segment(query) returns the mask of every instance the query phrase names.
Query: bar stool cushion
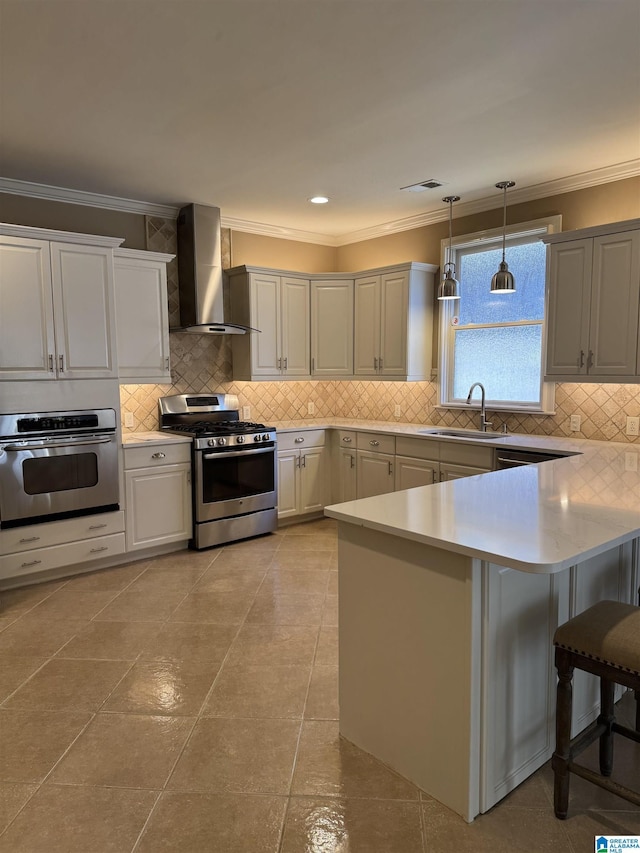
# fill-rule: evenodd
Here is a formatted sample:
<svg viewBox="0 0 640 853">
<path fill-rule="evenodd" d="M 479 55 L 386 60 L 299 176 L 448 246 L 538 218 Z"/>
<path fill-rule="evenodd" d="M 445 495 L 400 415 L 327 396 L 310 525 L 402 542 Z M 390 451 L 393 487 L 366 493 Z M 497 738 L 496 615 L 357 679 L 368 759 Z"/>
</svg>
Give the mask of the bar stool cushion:
<svg viewBox="0 0 640 853">
<path fill-rule="evenodd" d="M 559 647 L 606 664 L 626 672 L 640 674 L 640 607 L 613 601 L 601 601 L 559 627 L 554 634 L 554 644 Z"/>
</svg>

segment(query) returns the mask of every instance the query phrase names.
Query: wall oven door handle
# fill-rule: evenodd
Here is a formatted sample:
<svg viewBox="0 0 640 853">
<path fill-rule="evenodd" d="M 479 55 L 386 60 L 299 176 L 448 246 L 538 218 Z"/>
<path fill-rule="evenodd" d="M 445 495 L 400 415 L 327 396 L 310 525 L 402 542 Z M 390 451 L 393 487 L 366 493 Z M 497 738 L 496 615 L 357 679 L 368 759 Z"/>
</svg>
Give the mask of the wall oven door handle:
<svg viewBox="0 0 640 853">
<path fill-rule="evenodd" d="M 214 453 L 203 453 L 203 459 L 208 460 L 233 457 L 237 457 L 269 453 L 275 453 L 275 447 L 271 446 L 269 447 L 259 448 L 247 450 L 230 451 Z"/>
<path fill-rule="evenodd" d="M 112 436 L 106 438 L 81 440 L 73 441 L 68 441 L 50 442 L 38 444 L 9 444 L 4 446 L 4 451 L 28 451 L 38 449 L 56 449 L 62 447 L 79 447 L 89 445 L 95 445 L 108 443 L 112 441 Z"/>
</svg>

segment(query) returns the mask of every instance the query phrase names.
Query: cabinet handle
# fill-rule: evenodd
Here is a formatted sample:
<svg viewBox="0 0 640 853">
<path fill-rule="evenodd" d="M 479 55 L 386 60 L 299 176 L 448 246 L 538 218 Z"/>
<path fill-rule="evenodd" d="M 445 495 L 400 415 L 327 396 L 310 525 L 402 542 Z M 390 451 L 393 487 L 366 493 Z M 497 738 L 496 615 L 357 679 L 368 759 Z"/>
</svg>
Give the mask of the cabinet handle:
<svg viewBox="0 0 640 853">
<path fill-rule="evenodd" d="M 354 468 L 355 466 L 355 457 L 352 455 L 350 455 L 350 468 Z"/>
<path fill-rule="evenodd" d="M 32 561 L 23 563 L 20 567 L 25 568 L 37 565 L 41 563 L 43 561 L 39 560 L 34 560 Z"/>
<path fill-rule="evenodd" d="M 102 547 L 90 549 L 90 553 L 97 553 L 109 550 L 108 546 L 102 546 Z"/>
<path fill-rule="evenodd" d="M 383 360 L 381 356 L 378 360 L 378 365 L 379 371 L 382 371 L 383 367 Z"/>
<path fill-rule="evenodd" d="M 282 361 L 281 357 L 278 357 L 277 360 L 277 369 L 280 370 L 282 369 Z"/>
<path fill-rule="evenodd" d="M 316 358 L 312 357 L 311 362 L 311 372 L 314 373 L 315 371 L 315 359 Z"/>
<path fill-rule="evenodd" d="M 590 349 L 588 353 L 587 360 L 587 371 L 588 371 L 593 367 L 594 357 L 593 351 Z"/>
<path fill-rule="evenodd" d="M 297 456 L 296 459 L 296 463 L 295 467 L 299 469 L 301 467 L 300 462 L 300 456 Z"/>
<path fill-rule="evenodd" d="M 93 525 L 89 526 L 88 530 L 93 530 L 102 529 L 107 527 L 107 523 L 103 523 L 101 524 Z"/>
<path fill-rule="evenodd" d="M 62 373 L 64 372 L 64 355 L 62 354 L 60 355 L 59 356 L 59 372 Z"/>
<path fill-rule="evenodd" d="M 393 473 L 392 463 L 389 460 L 388 467 L 388 471 L 389 475 L 392 475 Z"/>
<path fill-rule="evenodd" d="M 39 540 L 41 538 L 38 536 L 31 536 L 33 537 L 23 538 L 19 540 L 20 544 L 28 543 L 31 542 Z"/>
<path fill-rule="evenodd" d="M 288 359 L 286 356 L 284 359 L 284 368 L 282 368 L 286 371 L 288 368 Z"/>
<path fill-rule="evenodd" d="M 170 368 L 170 358 L 168 357 L 166 357 L 166 370 L 169 370 Z"/>
<path fill-rule="evenodd" d="M 299 458 L 301 458 L 301 466 L 299 467 L 306 467 L 306 456 L 303 455 Z"/>
<path fill-rule="evenodd" d="M 578 367 L 580 368 L 584 366 L 584 350 L 580 349 L 580 355 L 578 361 Z"/>
<path fill-rule="evenodd" d="M 54 358 L 52 354 L 49 354 L 48 359 L 49 357 L 49 371 L 52 372 L 54 371 Z"/>
<path fill-rule="evenodd" d="M 374 371 L 377 371 L 378 369 L 378 361 L 377 357 L 374 357 Z"/>
<path fill-rule="evenodd" d="M 347 436 L 348 437 L 343 437 L 342 440 L 343 442 L 350 443 L 352 440 L 352 438 Z"/>
<path fill-rule="evenodd" d="M 379 446 L 379 441 L 377 440 L 370 440 L 369 443 L 371 446 L 375 447 Z"/>
<path fill-rule="evenodd" d="M 305 437 L 296 437 L 295 439 L 295 443 L 303 443 L 305 439 L 303 438 Z"/>
<path fill-rule="evenodd" d="M 152 455 L 151 459 L 162 459 L 166 457 L 166 454 L 163 452 L 157 452 L 153 454 Z"/>
</svg>

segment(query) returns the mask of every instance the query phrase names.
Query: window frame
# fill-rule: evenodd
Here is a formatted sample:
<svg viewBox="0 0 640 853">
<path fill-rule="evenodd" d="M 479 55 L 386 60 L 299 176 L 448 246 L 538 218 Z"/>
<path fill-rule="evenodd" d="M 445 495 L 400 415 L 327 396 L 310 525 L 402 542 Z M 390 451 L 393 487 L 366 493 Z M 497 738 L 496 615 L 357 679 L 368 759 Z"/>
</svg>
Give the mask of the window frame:
<svg viewBox="0 0 640 853">
<path fill-rule="evenodd" d="M 456 313 L 457 300 L 439 301 L 439 344 L 438 348 L 439 362 L 438 380 L 439 388 L 439 407 L 447 409 L 467 409 L 466 400 L 453 397 L 454 373 L 454 348 L 455 330 L 451 322 Z M 545 270 L 544 314 L 542 324 L 540 387 L 540 398 L 538 402 L 486 400 L 487 408 L 497 411 L 550 415 L 555 414 L 555 382 L 544 382 L 544 368 L 548 303 L 547 281 L 549 276 Z M 454 261 L 458 270 L 457 251 L 463 249 L 502 248 L 503 228 L 495 228 L 458 236 L 451 240 L 452 253 L 449 258 L 449 238 L 441 239 L 441 270 L 449 260 Z M 507 247 L 510 241 L 514 244 L 532 242 L 531 238 L 540 238 L 548 234 L 559 233 L 562 229 L 562 216 L 555 215 L 543 218 L 511 225 L 506 228 Z M 538 321 L 523 320 L 511 323 L 493 324 L 501 327 L 538 324 Z M 487 292 L 491 284 L 487 281 Z"/>
</svg>

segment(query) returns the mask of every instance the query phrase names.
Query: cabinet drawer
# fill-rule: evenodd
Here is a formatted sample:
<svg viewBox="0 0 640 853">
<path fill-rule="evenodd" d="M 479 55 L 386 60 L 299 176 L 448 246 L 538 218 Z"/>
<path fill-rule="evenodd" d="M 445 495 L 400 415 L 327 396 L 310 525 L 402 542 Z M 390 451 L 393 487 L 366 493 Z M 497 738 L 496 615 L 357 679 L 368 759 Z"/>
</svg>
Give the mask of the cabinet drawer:
<svg viewBox="0 0 640 853">
<path fill-rule="evenodd" d="M 473 444 L 459 443 L 455 441 L 440 442 L 441 447 L 440 452 L 440 460 L 444 462 L 448 462 L 481 468 L 488 470 L 493 470 L 494 447 L 490 447 Z"/>
<path fill-rule="evenodd" d="M 125 530 L 124 519 L 124 511 L 92 515 L 0 531 L 0 554 L 13 554 L 32 550 L 121 532 Z"/>
<path fill-rule="evenodd" d="M 125 533 L 119 533 L 66 544 L 62 544 L 50 547 L 35 549 L 25 553 L 18 553 L 0 557 L 0 579 L 11 578 L 54 569 L 69 565 L 88 562 L 124 553 L 125 549 Z"/>
<path fill-rule="evenodd" d="M 429 439 L 412 438 L 399 435 L 396 439 L 396 453 L 401 456 L 438 461 L 440 458 L 440 441 Z"/>
<path fill-rule="evenodd" d="M 365 432 L 357 432 L 357 449 L 390 454 L 395 454 L 395 436 Z"/>
<path fill-rule="evenodd" d="M 357 435 L 356 431 L 344 430 L 335 430 L 335 446 L 339 448 L 349 448 L 356 449 L 357 445 Z"/>
<path fill-rule="evenodd" d="M 138 447 L 124 447 L 124 458 L 125 470 L 153 467 L 162 465 L 189 462 L 191 458 L 191 444 L 183 442 L 174 442 L 161 445 L 154 445 Z"/>
<path fill-rule="evenodd" d="M 322 447 L 325 443 L 325 430 L 310 429 L 293 432 L 278 433 L 278 450 L 291 450 L 302 449 L 310 447 Z"/>
</svg>

